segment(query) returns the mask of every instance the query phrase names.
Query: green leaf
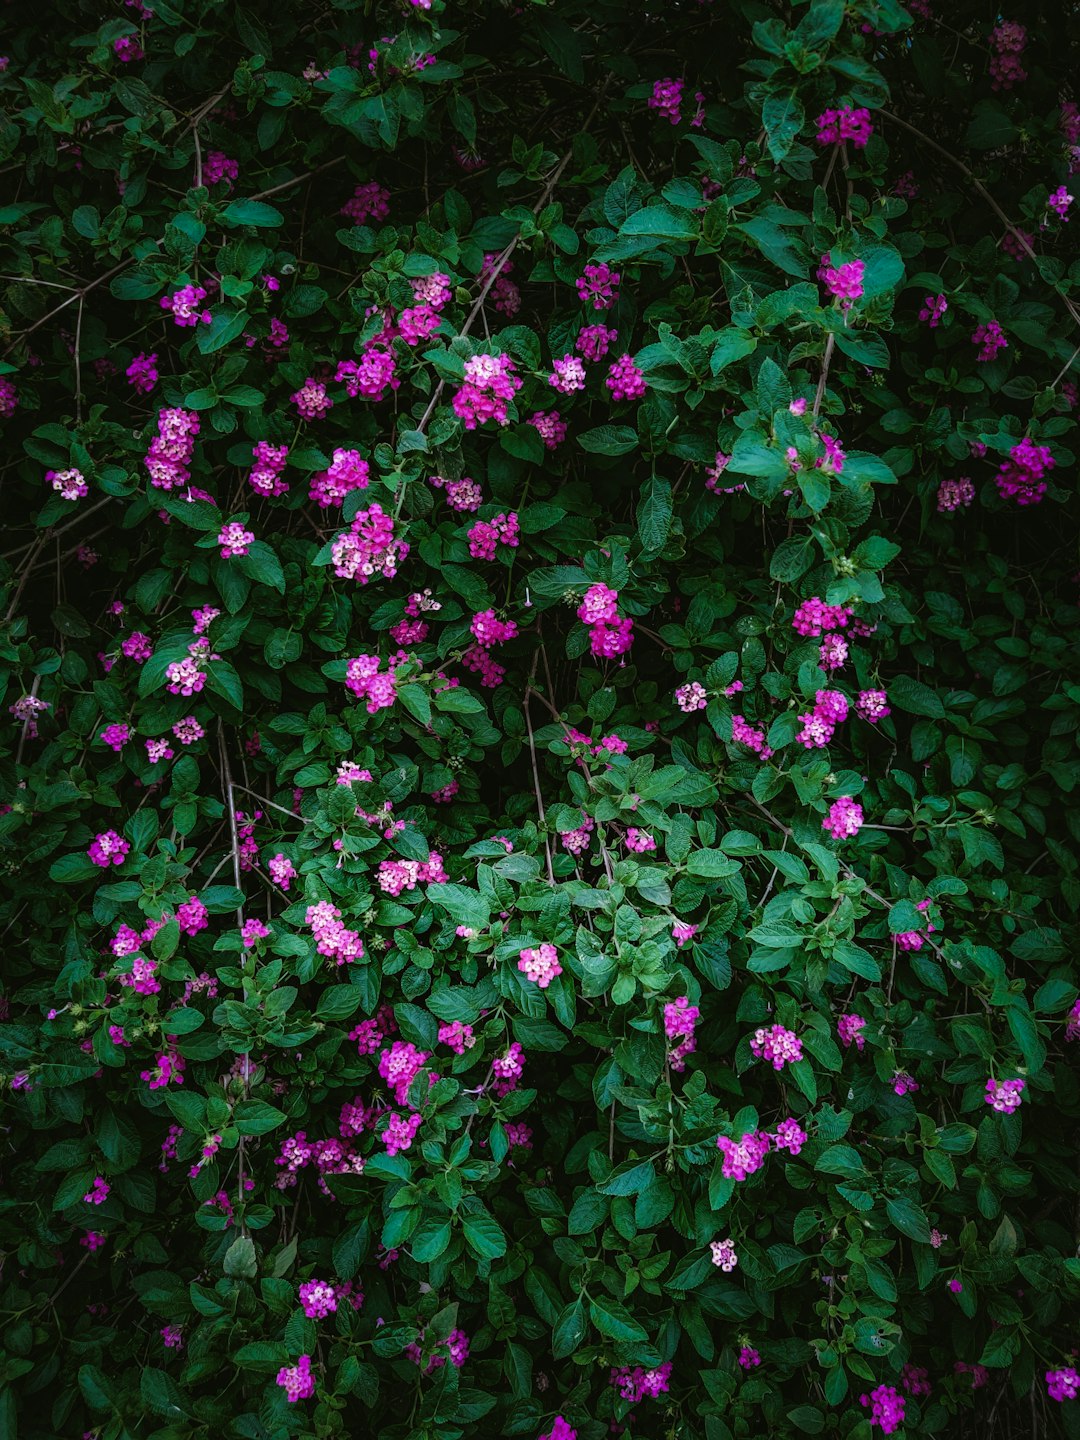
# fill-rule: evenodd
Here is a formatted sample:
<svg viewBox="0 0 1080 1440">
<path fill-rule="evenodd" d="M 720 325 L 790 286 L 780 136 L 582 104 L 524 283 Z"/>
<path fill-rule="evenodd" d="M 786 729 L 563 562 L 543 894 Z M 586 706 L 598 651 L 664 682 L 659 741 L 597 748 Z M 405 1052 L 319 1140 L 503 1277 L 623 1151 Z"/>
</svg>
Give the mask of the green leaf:
<svg viewBox="0 0 1080 1440">
<path fill-rule="evenodd" d="M 930 1229 L 925 1214 L 915 1202 L 905 1197 L 897 1198 L 887 1198 L 885 1202 L 886 1211 L 893 1226 L 911 1239 L 926 1244 L 930 1244 Z"/>
<path fill-rule="evenodd" d="M 607 1180 L 597 1185 L 597 1190 L 603 1195 L 620 1196 L 635 1195 L 646 1190 L 655 1182 L 655 1170 L 652 1161 L 629 1162 L 617 1168 Z"/>
<path fill-rule="evenodd" d="M 636 211 L 625 219 L 619 231 L 620 236 L 645 237 L 655 237 L 659 239 L 691 240 L 697 237 L 699 225 L 692 212 L 663 204 L 653 204 Z"/>
<path fill-rule="evenodd" d="M 242 333 L 247 322 L 247 313 L 228 310 L 222 310 L 213 315 L 210 326 L 198 325 L 197 347 L 201 354 L 212 354 L 223 348 Z"/>
<path fill-rule="evenodd" d="M 276 208 L 262 201 L 237 199 L 225 206 L 220 215 L 221 220 L 228 225 L 249 225 L 259 227 L 281 227 L 284 223 L 284 217 Z"/>
<path fill-rule="evenodd" d="M 242 1100 L 236 1106 L 233 1117 L 233 1122 L 241 1135 L 262 1135 L 282 1124 L 287 1118 L 283 1112 L 261 1100 Z"/>
<path fill-rule="evenodd" d="M 637 513 L 637 526 L 643 549 L 646 556 L 658 553 L 666 543 L 671 524 L 673 512 L 672 487 L 667 480 L 654 474 L 643 486 Z"/>
<path fill-rule="evenodd" d="M 638 447 L 638 433 L 630 427 L 605 424 L 584 432 L 577 437 L 578 444 L 587 452 L 614 456 L 626 454 Z"/>
<path fill-rule="evenodd" d="M 360 985 L 338 984 L 329 986 L 321 992 L 315 1012 L 316 1019 L 334 1021 L 343 1019 L 353 1015 L 360 1006 L 364 997 L 364 990 Z"/>
<path fill-rule="evenodd" d="M 602 1296 L 589 1299 L 589 1313 L 592 1323 L 600 1333 L 613 1340 L 623 1342 L 644 1342 L 648 1337 L 646 1330 L 621 1303 L 607 1296 Z"/>
<path fill-rule="evenodd" d="M 249 1236 L 239 1236 L 232 1242 L 223 1259 L 223 1268 L 226 1276 L 245 1279 L 254 1279 L 257 1273 L 257 1262 L 254 1241 Z"/>
<path fill-rule="evenodd" d="M 175 1381 L 166 1371 L 150 1367 L 143 1367 L 140 1377 L 140 1393 L 143 1403 L 156 1414 L 168 1417 L 189 1415 L 184 1399 Z"/>
<path fill-rule="evenodd" d="M 865 1175 L 865 1167 L 859 1152 L 851 1145 L 840 1143 L 829 1146 L 815 1161 L 814 1169 L 822 1173 L 848 1178 Z"/>
<path fill-rule="evenodd" d="M 507 1246 L 505 1235 L 495 1218 L 485 1211 L 462 1214 L 462 1227 L 467 1244 L 482 1259 L 495 1259 L 505 1254 Z"/>
<path fill-rule="evenodd" d="M 568 1304 L 558 1317 L 553 1328 L 551 1351 L 554 1360 L 566 1358 L 579 1348 L 585 1337 L 586 1329 L 585 1310 L 580 1298 Z"/>
<path fill-rule="evenodd" d="M 897 707 L 913 714 L 933 719 L 944 719 L 946 711 L 938 694 L 926 684 L 911 677 L 901 675 L 893 677 L 888 681 L 888 693 L 890 702 Z"/>
<path fill-rule="evenodd" d="M 741 869 L 740 863 L 722 850 L 714 849 L 693 851 L 686 860 L 686 870 L 689 875 L 710 879 L 729 878 L 739 873 Z"/>
<path fill-rule="evenodd" d="M 762 123 L 766 131 L 769 151 L 773 159 L 778 162 L 782 161 L 789 152 L 805 121 L 803 106 L 794 91 L 780 96 L 771 96 L 765 100 L 762 112 Z"/>
</svg>

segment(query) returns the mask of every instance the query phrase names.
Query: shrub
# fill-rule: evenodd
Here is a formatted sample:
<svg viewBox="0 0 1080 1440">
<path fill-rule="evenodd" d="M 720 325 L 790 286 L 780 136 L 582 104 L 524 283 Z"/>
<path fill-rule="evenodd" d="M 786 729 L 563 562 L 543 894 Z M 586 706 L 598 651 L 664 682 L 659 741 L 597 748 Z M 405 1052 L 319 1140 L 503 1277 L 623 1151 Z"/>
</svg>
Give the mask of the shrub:
<svg viewBox="0 0 1080 1440">
<path fill-rule="evenodd" d="M 219 5 L 202 0 L 55 4 L 54 24 L 15 4 L 4 65 L 0 408 L 5 440 L 4 1012 L 3 1433 L 28 1437 L 498 1437 L 913 1435 L 1077 1433 L 1077 964 L 1078 601 L 1073 456 L 1077 309 L 1068 188 L 1080 158 L 1073 41 L 1025 0 L 1000 17 L 964 0 L 941 16 L 925 2 L 689 3 Z"/>
</svg>

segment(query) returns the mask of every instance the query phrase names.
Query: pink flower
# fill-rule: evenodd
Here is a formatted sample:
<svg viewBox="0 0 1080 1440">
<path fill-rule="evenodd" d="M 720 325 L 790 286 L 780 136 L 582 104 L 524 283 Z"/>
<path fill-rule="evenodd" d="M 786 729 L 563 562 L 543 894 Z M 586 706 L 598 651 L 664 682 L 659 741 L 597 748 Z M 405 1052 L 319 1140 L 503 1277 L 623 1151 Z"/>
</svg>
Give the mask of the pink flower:
<svg viewBox="0 0 1080 1440">
<path fill-rule="evenodd" d="M 239 522 L 229 522 L 222 527 L 217 538 L 222 558 L 232 558 L 246 555 L 249 547 L 255 540 L 255 534 L 248 530 Z"/>
<path fill-rule="evenodd" d="M 246 921 L 242 928 L 242 942 L 245 948 L 252 948 L 259 939 L 268 937 L 271 931 L 258 919 L 253 918 Z"/>
<path fill-rule="evenodd" d="M 300 1356 L 295 1365 L 281 1368 L 277 1374 L 276 1383 L 285 1390 L 287 1401 L 291 1404 L 314 1395 L 315 1381 L 311 1371 L 311 1357 L 305 1354 Z"/>
<path fill-rule="evenodd" d="M 547 989 L 552 980 L 562 973 L 562 968 L 558 961 L 556 947 L 546 942 L 535 949 L 522 949 L 517 968 L 541 989 Z"/>
<path fill-rule="evenodd" d="M 48 471 L 45 478 L 56 492 L 66 501 L 72 502 L 85 497 L 89 492 L 89 487 L 80 471 L 75 468 L 69 468 L 60 472 Z"/>
<path fill-rule="evenodd" d="M 585 388 L 585 370 L 582 361 L 575 356 L 568 354 L 554 361 L 553 371 L 548 378 L 549 385 L 561 393 L 568 395 Z"/>
<path fill-rule="evenodd" d="M 415 1112 L 405 1118 L 393 1113 L 382 1133 L 382 1138 L 387 1155 L 392 1157 L 398 1153 L 409 1149 L 421 1122 L 421 1116 Z"/>
<path fill-rule="evenodd" d="M 140 664 L 150 659 L 153 652 L 152 643 L 149 636 L 139 631 L 135 631 L 121 642 L 122 654 Z"/>
<path fill-rule="evenodd" d="M 1038 445 L 1030 438 L 1026 437 L 1011 448 L 1009 460 L 1002 463 L 994 482 L 1002 498 L 1015 500 L 1018 505 L 1025 506 L 1040 503 L 1047 489 L 1043 476 L 1056 465 L 1048 446 Z"/>
<path fill-rule="evenodd" d="M 537 1440 L 576 1440 L 577 1431 L 559 1414 L 553 1422 L 551 1430 L 539 1436 Z M 518 1129 L 527 1127 L 514 1127 Z M 505 1127 L 508 1131 L 511 1127 Z"/>
<path fill-rule="evenodd" d="M 774 1070 L 779 1071 L 788 1063 L 793 1063 L 802 1059 L 803 1055 L 801 1042 L 795 1033 L 777 1023 L 767 1029 L 763 1026 L 757 1030 L 750 1042 L 751 1051 L 756 1057 L 765 1059 L 772 1064 Z"/>
<path fill-rule="evenodd" d="M 272 880 L 285 891 L 289 890 L 291 881 L 297 873 L 292 861 L 280 851 L 270 859 L 267 867 Z"/>
<path fill-rule="evenodd" d="M 337 1298 L 334 1286 L 328 1282 L 312 1279 L 300 1285 L 297 1295 L 307 1318 L 320 1319 L 337 1311 Z"/>
<path fill-rule="evenodd" d="M 1028 78 L 1020 59 L 1027 43 L 1027 31 L 1019 23 L 1001 19 L 991 33 L 990 41 L 993 52 L 990 63 L 990 72 L 993 91 L 1008 91 Z"/>
<path fill-rule="evenodd" d="M 172 733 L 181 744 L 187 746 L 195 743 L 205 735 L 204 729 L 194 716 L 188 716 L 175 723 L 172 728 Z M 171 693 L 181 693 L 180 689 L 174 691 L 170 685 Z M 202 688 L 201 683 L 193 687 L 197 690 Z M 189 690 L 183 693 L 188 694 L 193 693 Z M 205 675 L 201 679 L 205 682 Z"/>
<path fill-rule="evenodd" d="M 239 171 L 238 161 L 230 158 L 222 151 L 213 150 L 208 152 L 203 168 L 203 184 L 207 186 L 223 181 L 231 188 L 233 183 L 238 179 Z"/>
<path fill-rule="evenodd" d="M 113 48 L 114 52 L 121 63 L 130 63 L 144 59 L 145 54 L 136 36 L 132 35 L 125 35 L 113 40 Z"/>
<path fill-rule="evenodd" d="M 474 558 L 489 560 L 495 559 L 498 545 L 515 548 L 519 545 L 519 527 L 518 516 L 514 511 L 508 514 L 501 513 L 495 516 L 490 522 L 481 520 L 476 522 L 468 531 L 467 538 L 470 555 Z"/>
<path fill-rule="evenodd" d="M 301 388 L 290 397 L 302 418 L 312 420 L 322 418 L 333 405 L 326 392 L 326 385 L 308 376 Z"/>
<path fill-rule="evenodd" d="M 342 578 L 355 579 L 362 585 L 367 584 L 369 579 L 380 575 L 385 578 L 394 578 L 398 566 L 408 553 L 409 547 L 405 541 L 394 536 L 394 521 L 376 501 L 371 506 L 357 511 L 349 531 L 338 534 L 331 547 L 336 575 Z"/>
<path fill-rule="evenodd" d="M 258 441 L 253 448 L 254 465 L 248 476 L 248 484 L 259 494 L 270 497 L 275 497 L 288 492 L 288 483 L 279 478 L 285 466 L 288 454 L 288 446 L 274 446 L 264 441 Z"/>
<path fill-rule="evenodd" d="M 970 506 L 975 496 L 975 489 L 971 480 L 965 476 L 958 479 L 946 479 L 941 481 L 937 493 L 937 509 L 939 513 L 946 513 Z"/>
<path fill-rule="evenodd" d="M 394 704 L 396 697 L 396 681 L 392 667 L 380 674 L 381 659 L 376 656 L 362 655 L 347 662 L 346 687 L 360 699 L 365 700 L 368 713 L 375 714 L 379 709 L 388 708 Z"/>
<path fill-rule="evenodd" d="M 686 922 L 677 920 L 672 924 L 672 936 L 676 945 L 680 949 L 694 938 L 699 926 Z"/>
<path fill-rule="evenodd" d="M 1007 348 L 1008 342 L 1000 325 L 996 320 L 991 320 L 978 326 L 972 334 L 971 339 L 973 343 L 980 346 L 980 350 L 977 356 L 977 361 L 984 363 L 994 359 L 999 350 Z"/>
<path fill-rule="evenodd" d="M 507 353 L 495 356 L 480 354 L 472 357 L 465 362 L 463 383 L 455 393 L 452 402 L 454 412 L 469 431 L 491 420 L 505 426 L 509 420 L 507 407 L 523 383 L 515 370 L 513 361 Z"/>
<path fill-rule="evenodd" d="M 708 694 L 700 682 L 694 681 L 677 688 L 675 692 L 675 698 L 679 709 L 688 714 L 705 709 L 708 703 Z"/>
<path fill-rule="evenodd" d="M 375 402 L 381 401 L 389 390 L 399 389 L 401 381 L 396 374 L 396 361 L 391 351 L 374 343 L 362 352 L 359 362 L 350 359 L 338 363 L 334 378 L 339 382 L 344 381 L 348 395 L 353 398 L 360 395 Z"/>
<path fill-rule="evenodd" d="M 1023 1092 L 1026 1087 L 1024 1079 L 1010 1079 L 999 1081 L 988 1078 L 985 1085 L 985 1102 L 998 1113 L 1011 1114 L 1021 1105 Z"/>
<path fill-rule="evenodd" d="M 212 318 L 210 310 L 198 310 L 199 303 L 206 298 L 207 292 L 201 287 L 189 284 L 174 292 L 171 296 L 162 296 L 159 302 L 161 308 L 171 311 L 175 325 L 182 327 L 193 327 L 199 324 L 209 324 Z"/>
<path fill-rule="evenodd" d="M 730 1273 L 738 1265 L 738 1260 L 733 1239 L 729 1238 L 721 1241 L 714 1241 L 710 1243 L 712 1263 L 726 1273 Z"/>
<path fill-rule="evenodd" d="M 101 868 L 122 865 L 130 849 L 130 843 L 112 830 L 97 834 L 87 852 L 93 864 Z"/>
<path fill-rule="evenodd" d="M 629 354 L 624 354 L 611 366 L 604 382 L 605 386 L 611 391 L 612 399 L 618 401 L 638 399 L 645 394 L 647 387 L 644 375 Z"/>
<path fill-rule="evenodd" d="M 119 754 L 132 735 L 131 727 L 124 723 L 108 725 L 100 734 L 99 738 L 110 748 Z"/>
<path fill-rule="evenodd" d="M 536 428 L 547 449 L 554 450 L 565 440 L 567 432 L 567 425 L 560 417 L 559 412 L 555 411 L 548 412 L 536 411 L 530 418 L 528 423 Z"/>
<path fill-rule="evenodd" d="M 362 225 L 369 219 L 381 220 L 387 218 L 389 211 L 389 192 L 374 179 L 356 186 L 353 197 L 341 208 L 340 214 L 351 220 L 354 225 Z"/>
<path fill-rule="evenodd" d="M 589 264 L 584 267 L 583 275 L 576 280 L 576 288 L 581 301 L 598 311 L 611 308 L 617 300 L 620 274 L 611 270 L 605 262 Z"/>
<path fill-rule="evenodd" d="M 725 1136 L 718 1136 L 717 1146 L 723 1154 L 722 1177 L 741 1181 L 762 1168 L 769 1149 L 768 1136 L 753 1132 L 747 1132 L 736 1142 Z"/>
<path fill-rule="evenodd" d="M 1059 1402 L 1075 1399 L 1080 1393 L 1080 1374 L 1072 1365 L 1045 1372 L 1045 1378 L 1049 1399 Z"/>
<path fill-rule="evenodd" d="M 403 309 L 398 320 L 400 334 L 407 344 L 412 346 L 428 338 L 438 330 L 440 320 L 438 312 L 429 305 L 422 304 Z"/>
<path fill-rule="evenodd" d="M 943 292 L 936 295 L 927 295 L 924 300 L 923 307 L 919 312 L 918 319 L 929 324 L 929 328 L 936 328 L 940 325 L 941 317 L 948 311 L 948 303 Z"/>
<path fill-rule="evenodd" d="M 792 623 L 793 627 L 800 635 L 814 637 L 845 627 L 853 612 L 850 607 L 828 605 L 816 596 L 801 603 L 795 613 Z"/>
<path fill-rule="evenodd" d="M 807 1133 L 794 1118 L 787 1118 L 779 1122 L 776 1132 L 772 1137 L 773 1142 L 777 1150 L 786 1150 L 793 1156 L 797 1156 L 806 1142 L 808 1137 Z"/>
<path fill-rule="evenodd" d="M 841 144 L 850 141 L 855 148 L 864 149 L 873 132 L 870 113 L 867 109 L 849 105 L 837 108 L 828 108 L 819 115 L 815 122 L 817 129 L 816 141 L 821 145 Z"/>
<path fill-rule="evenodd" d="M 145 394 L 151 393 L 158 382 L 159 374 L 156 367 L 157 353 L 146 354 L 137 354 L 125 372 L 129 383 L 139 392 Z"/>
<path fill-rule="evenodd" d="M 821 827 L 837 840 L 849 839 L 855 836 L 864 823 L 864 816 L 862 808 L 858 803 L 849 797 L 842 797 L 831 804 Z"/>
<path fill-rule="evenodd" d="M 652 95 L 648 99 L 648 107 L 657 110 L 663 119 L 669 120 L 669 124 L 676 125 L 680 122 L 681 114 L 682 93 L 685 83 L 683 79 L 664 78 L 654 83 Z"/>
<path fill-rule="evenodd" d="M 867 1022 L 860 1016 L 853 1013 L 840 1015 L 837 1021 L 837 1029 L 841 1044 L 847 1049 L 854 1043 L 857 1050 L 861 1052 L 864 1048 L 865 1042 L 862 1032 Z"/>
<path fill-rule="evenodd" d="M 575 342 L 575 347 L 586 361 L 595 362 L 605 357 L 609 349 L 618 339 L 618 332 L 601 324 L 583 326 Z M 578 281 L 579 294 L 581 292 L 582 281 Z M 582 299 L 588 298 L 584 293 Z"/>
<path fill-rule="evenodd" d="M 461 1055 L 474 1046 L 476 1042 L 471 1025 L 456 1020 L 440 1026 L 437 1035 L 438 1042 L 446 1044 L 457 1054 Z"/>
<path fill-rule="evenodd" d="M 829 292 L 847 304 L 863 296 L 863 278 L 865 266 L 863 261 L 853 260 L 834 267 L 827 252 L 822 258 L 819 275 Z"/>
<path fill-rule="evenodd" d="M 868 1394 L 860 1396 L 860 1404 L 871 1408 L 870 1423 L 871 1427 L 879 1427 L 885 1435 L 893 1434 L 903 1424 L 905 1416 L 905 1401 L 895 1387 L 881 1384 Z"/>
<path fill-rule="evenodd" d="M 167 687 L 170 693 L 187 697 L 199 692 L 204 688 L 207 673 L 201 669 L 197 660 L 191 655 L 180 661 L 170 663 L 166 668 Z M 183 743 L 189 743 L 178 734 Z"/>
<path fill-rule="evenodd" d="M 887 703 L 887 693 L 882 690 L 867 690 L 859 693 L 856 702 L 856 710 L 860 717 L 871 723 L 875 723 L 879 720 L 888 717 L 891 711 Z"/>
<path fill-rule="evenodd" d="M 742 1368 L 747 1369 L 758 1368 L 761 1364 L 761 1358 L 759 1352 L 752 1347 L 746 1346 L 741 1347 L 737 1362 Z"/>
<path fill-rule="evenodd" d="M 110 1192 L 110 1187 L 107 1181 L 100 1175 L 95 1177 L 90 1190 L 83 1197 L 84 1202 L 96 1205 L 102 1204 Z"/>
</svg>

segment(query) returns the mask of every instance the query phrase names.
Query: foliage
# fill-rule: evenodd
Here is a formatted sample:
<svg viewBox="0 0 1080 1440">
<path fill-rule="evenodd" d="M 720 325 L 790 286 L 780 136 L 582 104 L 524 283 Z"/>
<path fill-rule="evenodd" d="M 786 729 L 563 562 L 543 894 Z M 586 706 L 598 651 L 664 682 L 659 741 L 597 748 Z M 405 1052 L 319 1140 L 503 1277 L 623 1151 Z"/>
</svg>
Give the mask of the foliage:
<svg viewBox="0 0 1080 1440">
<path fill-rule="evenodd" d="M 1080 674 L 1073 450 L 1077 307 L 1066 196 L 1080 125 L 1066 93 L 1077 45 L 1054 10 L 856 0 L 631 3 L 227 5 L 56 0 L 46 34 L 30 5 L 9 5 L 0 130 L 0 379 L 8 549 L 4 557 L 4 1107 L 1 1428 L 24 1437 L 424 1437 L 871 1435 L 924 1435 L 1080 1433 L 1045 1372 L 1071 1367 L 1079 1295 L 1076 1035 Z"/>
</svg>

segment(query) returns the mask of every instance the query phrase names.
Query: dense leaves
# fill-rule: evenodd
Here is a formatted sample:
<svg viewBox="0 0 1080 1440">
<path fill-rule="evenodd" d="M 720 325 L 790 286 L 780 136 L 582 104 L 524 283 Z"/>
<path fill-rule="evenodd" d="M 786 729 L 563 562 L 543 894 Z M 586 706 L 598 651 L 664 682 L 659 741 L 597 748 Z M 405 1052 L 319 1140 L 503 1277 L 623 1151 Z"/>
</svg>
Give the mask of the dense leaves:
<svg viewBox="0 0 1080 1440">
<path fill-rule="evenodd" d="M 1022 0 L 1011 11 L 873 0 L 359 4 L 224 6 L 204 0 L 57 1 L 45 33 L 39 9 L 9 4 L 0 70 L 0 399 L 7 548 L 1 560 L 4 814 L 0 1431 L 25 1437 L 468 1437 L 1010 1435 L 1077 1433 L 1078 987 L 1076 944 L 1080 687 L 1074 436 L 1078 308 L 1068 185 L 1080 162 L 1074 17 Z"/>
</svg>

